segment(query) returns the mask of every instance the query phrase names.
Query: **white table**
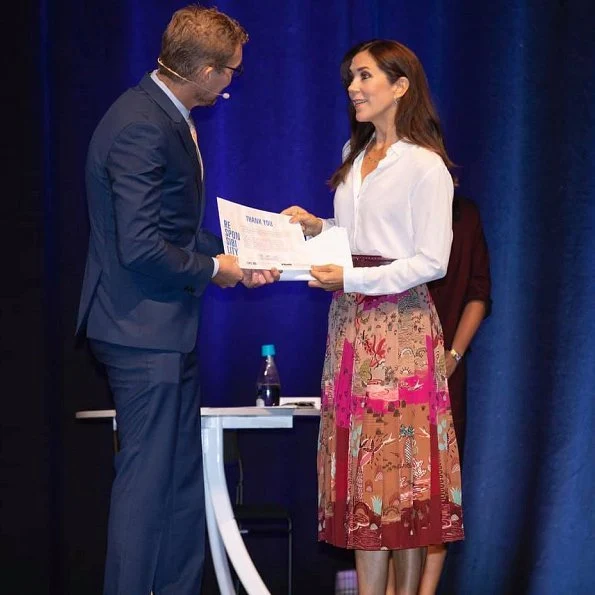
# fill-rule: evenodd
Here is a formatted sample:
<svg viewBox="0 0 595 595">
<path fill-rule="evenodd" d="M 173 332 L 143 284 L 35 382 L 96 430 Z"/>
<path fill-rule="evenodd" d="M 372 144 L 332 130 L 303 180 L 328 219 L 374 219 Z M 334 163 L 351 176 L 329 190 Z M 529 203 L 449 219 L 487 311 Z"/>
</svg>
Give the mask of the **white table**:
<svg viewBox="0 0 595 595">
<path fill-rule="evenodd" d="M 223 429 L 248 429 L 293 428 L 293 416 L 319 416 L 319 410 L 312 408 L 278 407 L 231 407 L 217 408 L 201 407 L 204 482 L 206 495 L 206 516 L 210 547 L 220 592 L 224 595 L 230 595 L 235 593 L 227 558 L 230 560 L 244 588 L 249 595 L 271 595 L 257 571 L 247 551 L 234 516 L 226 481 L 223 459 Z M 112 419 L 114 432 L 117 428 L 114 409 L 80 411 L 76 413 L 76 419 Z M 295 401 L 301 400 L 296 396 Z"/>
</svg>

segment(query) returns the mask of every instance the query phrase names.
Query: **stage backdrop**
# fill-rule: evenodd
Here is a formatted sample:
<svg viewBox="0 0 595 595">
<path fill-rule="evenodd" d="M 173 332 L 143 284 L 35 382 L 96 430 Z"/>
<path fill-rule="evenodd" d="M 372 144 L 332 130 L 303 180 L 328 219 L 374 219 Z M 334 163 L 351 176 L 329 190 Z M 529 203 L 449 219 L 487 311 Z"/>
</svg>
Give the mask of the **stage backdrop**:
<svg viewBox="0 0 595 595">
<path fill-rule="evenodd" d="M 324 217 L 332 213 L 332 196 L 324 183 L 337 165 L 348 134 L 345 97 L 337 70 L 343 54 L 353 43 L 374 37 L 396 38 L 411 47 L 423 61 L 443 123 L 450 155 L 459 166 L 460 192 L 479 204 L 491 253 L 494 307 L 470 354 L 470 395 L 464 478 L 466 543 L 451 549 L 443 593 L 478 594 L 528 593 L 538 595 L 592 592 L 595 578 L 594 458 L 595 394 L 595 242 L 594 9 L 591 0 L 510 1 L 302 0 L 219 0 L 218 7 L 238 19 L 251 35 L 244 54 L 245 75 L 230 86 L 231 99 L 195 112 L 206 169 L 207 195 L 206 227 L 217 231 L 216 195 L 274 212 L 296 203 Z M 86 147 L 95 125 L 115 98 L 155 66 L 162 32 L 172 12 L 184 4 L 170 0 L 42 1 L 21 6 L 6 30 L 3 75 L 15 107 L 5 113 L 12 146 L 1 236 L 8 265 L 2 291 L 4 415 L 3 530 L 10 550 L 2 556 L 2 581 L 17 585 L 15 593 L 91 594 L 100 592 L 111 465 L 109 426 L 74 422 L 76 409 L 111 407 L 104 378 L 73 333 L 88 236 L 83 174 Z M 261 343 L 275 343 L 284 395 L 318 395 L 330 296 L 296 282 L 255 290 L 207 290 L 200 335 L 204 405 L 252 405 Z M 252 440 L 247 456 L 264 482 L 248 489 L 278 496 L 292 511 L 300 527 L 296 547 L 296 593 L 331 593 L 334 570 L 351 564 L 344 555 L 316 545 L 314 464 L 316 427 L 303 425 L 294 435 Z M 273 454 L 290 456 L 290 469 Z M 270 460 L 276 475 L 264 472 Z"/>
</svg>

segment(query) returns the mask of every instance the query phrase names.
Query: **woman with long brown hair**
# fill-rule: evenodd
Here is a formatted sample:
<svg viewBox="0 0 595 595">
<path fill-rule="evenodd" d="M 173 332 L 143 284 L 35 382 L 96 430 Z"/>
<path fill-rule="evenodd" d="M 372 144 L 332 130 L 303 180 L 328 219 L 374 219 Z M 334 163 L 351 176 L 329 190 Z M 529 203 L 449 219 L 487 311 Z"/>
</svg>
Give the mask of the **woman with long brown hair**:
<svg viewBox="0 0 595 595">
<path fill-rule="evenodd" d="M 341 71 L 350 102 L 351 139 L 343 149 L 343 162 L 329 181 L 335 191 L 333 219 L 323 220 L 295 205 L 285 210 L 308 236 L 315 236 L 334 224 L 347 228 L 354 264 L 351 270 L 333 264 L 313 267 L 311 286 L 333 291 L 322 383 L 322 404 L 318 459 L 319 499 L 319 539 L 339 547 L 355 549 L 359 595 L 384 595 L 390 556 L 393 551 L 399 593 L 416 594 L 427 546 L 463 539 L 459 453 L 453 427 L 446 376 L 442 330 L 426 284 L 445 275 L 451 244 L 451 213 L 453 181 L 437 115 L 432 104 L 423 68 L 413 52 L 393 40 L 374 40 L 354 47 L 344 58 Z"/>
</svg>

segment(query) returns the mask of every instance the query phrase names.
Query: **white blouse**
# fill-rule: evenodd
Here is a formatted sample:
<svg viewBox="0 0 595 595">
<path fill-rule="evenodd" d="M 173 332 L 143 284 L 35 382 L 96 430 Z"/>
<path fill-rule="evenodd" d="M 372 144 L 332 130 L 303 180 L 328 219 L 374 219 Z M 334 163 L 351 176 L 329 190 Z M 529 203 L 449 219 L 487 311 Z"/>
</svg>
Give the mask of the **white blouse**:
<svg viewBox="0 0 595 595">
<path fill-rule="evenodd" d="M 453 180 L 440 156 L 429 150 L 402 140 L 391 146 L 376 168 L 361 181 L 361 173 L 364 151 L 359 154 L 345 180 L 337 189 L 334 198 L 334 219 L 323 220 L 323 230 L 336 224 L 347 229 L 352 254 L 375 255 L 396 260 L 389 265 L 344 269 L 344 291 L 373 295 L 401 293 L 410 288 L 446 275 L 452 239 L 452 214 Z"/>
</svg>

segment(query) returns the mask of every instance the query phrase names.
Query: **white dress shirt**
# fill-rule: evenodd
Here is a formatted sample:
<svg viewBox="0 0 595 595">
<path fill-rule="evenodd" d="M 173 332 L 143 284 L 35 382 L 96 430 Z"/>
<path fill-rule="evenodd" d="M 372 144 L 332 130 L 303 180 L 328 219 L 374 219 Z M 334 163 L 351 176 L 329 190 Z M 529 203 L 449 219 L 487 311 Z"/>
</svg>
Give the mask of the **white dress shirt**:
<svg viewBox="0 0 595 595">
<path fill-rule="evenodd" d="M 334 198 L 334 219 L 324 220 L 323 230 L 335 224 L 347 229 L 352 254 L 375 255 L 394 260 L 390 265 L 344 269 L 344 291 L 373 295 L 401 293 L 413 287 L 442 277 L 446 274 L 452 239 L 452 216 L 453 180 L 440 156 L 429 150 L 400 139 L 389 148 L 386 155 L 372 172 L 361 182 L 361 173 L 364 151 L 359 154 L 345 180 L 337 189 Z"/>
<path fill-rule="evenodd" d="M 198 146 L 196 129 L 190 112 L 167 86 L 161 81 L 157 75 L 157 70 L 155 70 L 150 74 L 151 78 L 168 97 L 183 116 L 189 127 L 197 151 L 197 155 L 201 169 L 201 179 L 204 175 L 204 171 L 202 157 Z M 212 277 L 214 278 L 218 272 L 219 268 L 219 263 L 217 259 L 213 257 L 214 267 Z"/>
</svg>

